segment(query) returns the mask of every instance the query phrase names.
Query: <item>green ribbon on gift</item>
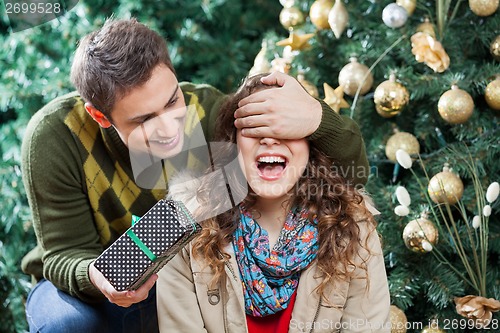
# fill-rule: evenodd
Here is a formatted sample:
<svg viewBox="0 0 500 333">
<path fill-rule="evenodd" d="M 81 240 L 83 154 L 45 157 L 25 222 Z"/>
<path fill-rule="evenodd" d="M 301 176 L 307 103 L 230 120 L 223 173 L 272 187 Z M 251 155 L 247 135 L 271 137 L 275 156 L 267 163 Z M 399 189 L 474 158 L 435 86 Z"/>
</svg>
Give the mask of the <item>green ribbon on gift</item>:
<svg viewBox="0 0 500 333">
<path fill-rule="evenodd" d="M 131 229 L 128 229 L 126 232 L 127 234 L 132 240 L 140 249 L 151 261 L 155 261 L 157 258 L 155 254 L 149 249 Z"/>
<path fill-rule="evenodd" d="M 133 231 L 132 229 L 128 229 L 126 232 L 127 234 L 131 239 L 140 249 L 151 261 L 155 261 L 157 258 L 155 254 L 147 247 Z M 134 215 L 132 215 L 132 220 L 131 222 L 132 226 L 137 222 L 139 221 L 141 217 Z"/>
<path fill-rule="evenodd" d="M 139 221 L 141 217 L 134 215 L 132 215 L 131 222 L 132 227 L 135 223 Z"/>
</svg>

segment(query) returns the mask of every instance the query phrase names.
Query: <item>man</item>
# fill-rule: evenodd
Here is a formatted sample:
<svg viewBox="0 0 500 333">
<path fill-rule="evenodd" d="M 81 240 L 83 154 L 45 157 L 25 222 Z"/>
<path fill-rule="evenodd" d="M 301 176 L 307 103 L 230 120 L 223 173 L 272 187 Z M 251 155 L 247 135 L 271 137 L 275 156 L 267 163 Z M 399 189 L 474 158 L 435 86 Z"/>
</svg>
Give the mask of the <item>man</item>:
<svg viewBox="0 0 500 333">
<path fill-rule="evenodd" d="M 93 261 L 130 226 L 132 215 L 141 216 L 166 194 L 165 188 L 139 186 L 131 161 L 136 132 L 146 130 L 148 153 L 158 159 L 168 159 L 181 153 L 192 128 L 201 125 L 208 142 L 214 130 L 216 114 L 225 95 L 210 86 L 178 83 L 164 39 L 155 32 L 134 20 L 110 20 L 100 29 L 83 38 L 75 54 L 71 77 L 78 92 L 63 96 L 49 103 L 32 118 L 27 128 L 22 148 L 23 178 L 32 212 L 38 244 L 22 261 L 23 271 L 32 275 L 37 283 L 27 299 L 26 311 L 31 332 L 156 332 L 155 275 L 136 291 L 117 292 L 93 265 Z M 352 180 L 359 184 L 366 181 L 367 160 L 359 129 L 353 121 L 335 114 L 327 105 L 311 97 L 294 78 L 276 72 L 264 79 L 264 83 L 282 86 L 257 93 L 242 101 L 235 115 L 235 123 L 245 136 L 287 138 L 309 138 L 311 143 L 336 159 L 339 168 L 359 168 L 366 173 Z M 188 119 L 188 109 L 194 109 L 199 120 Z M 189 157 L 186 166 L 190 167 Z"/>
</svg>

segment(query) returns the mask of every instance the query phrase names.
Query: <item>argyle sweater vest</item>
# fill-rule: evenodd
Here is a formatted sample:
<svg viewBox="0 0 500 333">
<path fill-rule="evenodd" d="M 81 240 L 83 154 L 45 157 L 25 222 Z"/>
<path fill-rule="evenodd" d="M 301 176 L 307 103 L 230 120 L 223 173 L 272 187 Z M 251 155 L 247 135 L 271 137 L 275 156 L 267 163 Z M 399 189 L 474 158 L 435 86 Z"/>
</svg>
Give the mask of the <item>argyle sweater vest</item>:
<svg viewBox="0 0 500 333">
<path fill-rule="evenodd" d="M 83 165 L 83 175 L 85 179 L 86 189 L 101 243 L 105 247 L 112 243 L 125 231 L 131 226 L 132 215 L 142 215 L 160 199 L 165 196 L 168 186 L 161 173 L 156 175 L 158 179 L 149 179 L 148 183 L 155 185 L 144 188 L 137 184 L 137 175 L 131 167 L 129 152 L 113 127 L 106 129 L 101 128 L 96 122 L 92 120 L 84 108 L 84 104 L 80 97 L 75 96 L 73 109 L 69 112 L 64 120 L 65 125 L 69 128 L 81 153 Z M 195 132 L 199 136 L 201 122 L 205 116 L 205 111 L 198 101 L 197 95 L 187 92 L 185 96 L 188 107 L 185 130 L 185 142 L 188 142 Z M 196 154 L 192 150 L 187 152 L 174 161 L 168 161 L 162 167 L 169 170 L 170 175 L 183 168 L 200 170 L 206 168 L 206 165 L 203 154 Z M 152 172 L 148 176 L 156 173 Z"/>
</svg>

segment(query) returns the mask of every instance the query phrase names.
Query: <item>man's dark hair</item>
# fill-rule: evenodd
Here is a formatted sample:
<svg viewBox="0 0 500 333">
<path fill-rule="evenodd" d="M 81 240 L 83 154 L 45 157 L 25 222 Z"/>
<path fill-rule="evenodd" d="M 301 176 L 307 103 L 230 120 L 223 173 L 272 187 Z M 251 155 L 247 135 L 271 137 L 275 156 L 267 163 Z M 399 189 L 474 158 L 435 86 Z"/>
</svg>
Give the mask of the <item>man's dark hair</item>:
<svg viewBox="0 0 500 333">
<path fill-rule="evenodd" d="M 134 88 L 142 85 L 150 79 L 153 71 L 158 65 L 163 64 L 175 73 L 168 51 L 165 39 L 156 32 L 134 19 L 122 20 L 108 19 L 102 28 L 89 34 L 82 39 L 76 51 L 71 71 L 71 80 L 85 102 L 92 103 L 94 107 L 100 111 L 110 120 L 112 110 L 116 101 L 124 96 Z"/>
</svg>

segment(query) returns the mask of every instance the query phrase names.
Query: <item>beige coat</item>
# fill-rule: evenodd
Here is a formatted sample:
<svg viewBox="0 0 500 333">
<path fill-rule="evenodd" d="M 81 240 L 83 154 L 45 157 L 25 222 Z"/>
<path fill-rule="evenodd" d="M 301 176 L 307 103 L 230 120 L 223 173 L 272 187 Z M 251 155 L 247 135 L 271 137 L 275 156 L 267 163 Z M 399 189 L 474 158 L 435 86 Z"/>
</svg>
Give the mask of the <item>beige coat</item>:
<svg viewBox="0 0 500 333">
<path fill-rule="evenodd" d="M 200 269 L 200 263 L 192 259 L 190 246 L 185 248 L 177 255 L 160 271 L 157 286 L 159 328 L 162 333 L 179 332 L 194 333 L 198 332 L 219 333 L 246 333 L 247 329 L 242 288 L 240 277 L 232 246 L 228 246 L 225 250 L 232 256 L 226 266 L 226 278 L 217 289 L 209 290 L 208 285 L 212 274 L 209 268 Z M 368 238 L 368 247 L 374 255 L 369 256 L 364 250 L 360 255 L 367 259 L 368 279 L 362 277 L 366 275 L 364 270 L 357 268 L 350 281 L 341 283 L 328 293 L 331 304 L 326 304 L 314 290 L 321 281 L 315 277 L 316 267 L 314 263 L 301 274 L 289 329 L 289 333 L 304 332 L 390 332 L 389 315 L 390 300 L 384 262 L 380 242 L 376 232 L 371 232 Z M 360 221 L 361 239 L 367 239 L 367 224 Z"/>
</svg>

